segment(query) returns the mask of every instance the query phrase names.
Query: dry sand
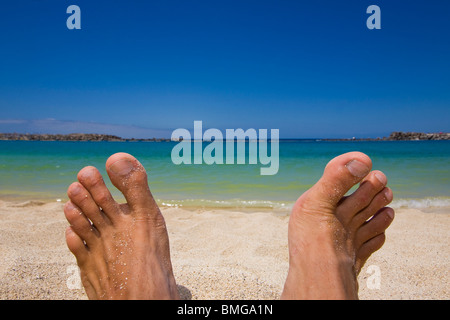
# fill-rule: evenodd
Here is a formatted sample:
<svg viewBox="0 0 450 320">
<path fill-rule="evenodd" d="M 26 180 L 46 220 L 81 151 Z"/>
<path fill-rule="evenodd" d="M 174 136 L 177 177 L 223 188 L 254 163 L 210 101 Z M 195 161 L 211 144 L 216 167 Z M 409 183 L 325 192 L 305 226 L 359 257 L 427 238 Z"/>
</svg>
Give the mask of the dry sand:
<svg viewBox="0 0 450 320">
<path fill-rule="evenodd" d="M 282 290 L 288 266 L 287 230 L 288 212 L 281 214 L 267 211 L 253 212 L 234 210 L 162 208 L 169 231 L 173 266 L 180 292 L 185 299 L 278 299 Z M 75 259 L 65 246 L 64 233 L 67 223 L 62 212 L 62 202 L 47 203 L 35 201 L 21 202 L 0 202 L 0 299 L 86 299 L 85 291 L 76 288 L 79 284 L 75 274 L 76 264 Z M 441 208 L 422 210 L 401 208 L 396 210 L 396 219 L 387 232 L 387 240 L 384 246 L 369 259 L 359 277 L 360 299 L 449 299 L 449 265 L 450 208 Z"/>
</svg>

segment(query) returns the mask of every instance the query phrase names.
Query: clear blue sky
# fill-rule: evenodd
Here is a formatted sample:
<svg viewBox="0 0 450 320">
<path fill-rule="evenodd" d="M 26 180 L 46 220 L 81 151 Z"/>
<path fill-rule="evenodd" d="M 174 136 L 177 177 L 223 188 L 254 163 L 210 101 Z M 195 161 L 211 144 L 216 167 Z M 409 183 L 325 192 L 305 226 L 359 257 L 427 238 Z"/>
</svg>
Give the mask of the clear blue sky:
<svg viewBox="0 0 450 320">
<path fill-rule="evenodd" d="M 280 129 L 280 138 L 372 137 L 386 136 L 392 131 L 450 131 L 450 1 L 440 0 L 408 1 L 404 0 L 286 1 L 211 0 L 149 1 L 26 0 L 22 1 L 3 1 L 0 8 L 0 131 L 64 133 L 73 132 L 95 132 L 116 134 L 127 137 L 169 136 L 174 128 L 192 129 L 194 120 L 202 120 L 205 127 L 223 129 L 230 128 Z M 381 30 L 370 30 L 366 27 L 367 7 L 376 3 L 381 9 Z M 68 30 L 66 8 L 73 3 L 81 8 L 81 30 Z"/>
</svg>

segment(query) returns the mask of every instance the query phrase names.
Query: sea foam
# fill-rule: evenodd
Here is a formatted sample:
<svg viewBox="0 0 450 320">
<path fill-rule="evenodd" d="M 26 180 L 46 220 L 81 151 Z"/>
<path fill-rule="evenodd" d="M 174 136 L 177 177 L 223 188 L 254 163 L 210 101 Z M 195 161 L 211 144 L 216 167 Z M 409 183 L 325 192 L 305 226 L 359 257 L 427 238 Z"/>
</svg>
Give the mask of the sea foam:
<svg viewBox="0 0 450 320">
<path fill-rule="evenodd" d="M 409 199 L 398 199 L 393 201 L 389 206 L 395 208 L 411 208 L 420 209 L 436 207 L 440 208 L 445 207 L 450 207 L 450 198 L 436 197 L 428 197 L 430 198 L 416 199 L 413 198 Z"/>
</svg>

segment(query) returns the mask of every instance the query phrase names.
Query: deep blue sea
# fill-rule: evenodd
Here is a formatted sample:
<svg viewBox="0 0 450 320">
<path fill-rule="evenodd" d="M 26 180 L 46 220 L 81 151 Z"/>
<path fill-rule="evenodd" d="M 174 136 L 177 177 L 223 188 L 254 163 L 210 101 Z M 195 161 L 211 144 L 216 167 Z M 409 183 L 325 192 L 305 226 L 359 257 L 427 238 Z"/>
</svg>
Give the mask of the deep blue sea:
<svg viewBox="0 0 450 320">
<path fill-rule="evenodd" d="M 177 142 L 54 142 L 32 141 L 0 141 L 0 199 L 47 200 L 55 200 L 67 201 L 66 191 L 71 182 L 75 181 L 77 172 L 85 166 L 89 165 L 96 166 L 104 176 L 109 186 L 114 190 L 107 177 L 104 165 L 110 155 L 117 152 L 127 152 L 137 157 L 147 170 L 151 190 L 158 202 L 165 205 L 220 207 L 255 207 L 278 208 L 289 207 L 298 197 L 318 180 L 327 162 L 337 155 L 351 151 L 361 151 L 370 156 L 373 162 L 373 168 L 383 171 L 388 177 L 388 186 L 393 190 L 396 206 L 450 206 L 450 141 L 352 141 L 340 142 L 305 140 L 279 141 L 279 169 L 277 175 L 260 175 L 261 163 L 228 165 L 224 164 L 184 164 L 176 165 L 172 162 L 171 153 Z M 117 190 L 112 193 L 119 201 L 124 200 Z"/>
</svg>

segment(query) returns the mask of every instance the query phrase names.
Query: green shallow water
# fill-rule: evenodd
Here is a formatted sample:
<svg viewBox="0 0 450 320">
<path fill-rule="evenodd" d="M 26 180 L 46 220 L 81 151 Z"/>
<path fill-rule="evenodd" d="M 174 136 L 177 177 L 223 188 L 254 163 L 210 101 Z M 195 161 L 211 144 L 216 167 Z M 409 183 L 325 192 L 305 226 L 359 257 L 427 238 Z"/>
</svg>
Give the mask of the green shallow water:
<svg viewBox="0 0 450 320">
<path fill-rule="evenodd" d="M 450 141 L 367 141 L 339 142 L 304 140 L 280 140 L 279 145 L 279 169 L 277 174 L 269 176 L 260 175 L 261 163 L 253 164 L 232 165 L 218 164 L 175 165 L 171 159 L 171 152 L 177 142 L 54 142 L 32 141 L 0 141 L 0 197 L 7 199 L 41 199 L 45 200 L 66 199 L 66 189 L 71 182 L 75 181 L 77 172 L 86 165 L 96 166 L 106 176 L 104 165 L 107 158 L 112 154 L 118 152 L 127 152 L 136 156 L 147 169 L 152 192 L 159 202 L 166 205 L 221 207 L 289 207 L 298 196 L 314 184 L 321 175 L 324 167 L 329 160 L 340 154 L 351 151 L 360 151 L 369 155 L 373 161 L 373 167 L 386 173 L 398 204 L 415 206 L 450 206 Z M 113 195 L 122 201 L 120 192 L 114 191 Z"/>
</svg>

